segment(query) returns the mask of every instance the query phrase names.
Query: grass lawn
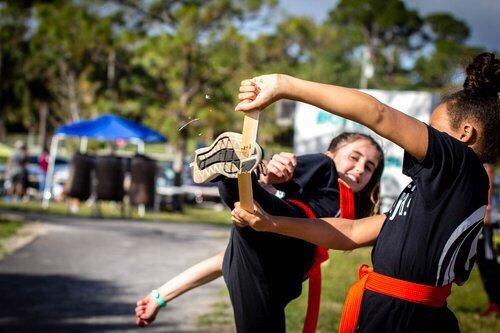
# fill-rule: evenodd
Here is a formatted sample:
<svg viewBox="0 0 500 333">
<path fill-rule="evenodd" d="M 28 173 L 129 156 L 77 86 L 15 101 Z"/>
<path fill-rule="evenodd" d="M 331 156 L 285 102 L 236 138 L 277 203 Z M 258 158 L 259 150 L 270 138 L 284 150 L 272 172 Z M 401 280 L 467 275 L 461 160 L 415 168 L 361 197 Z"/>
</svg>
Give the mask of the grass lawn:
<svg viewBox="0 0 500 333">
<path fill-rule="evenodd" d="M 3 240 L 15 234 L 22 225 L 22 222 L 18 221 L 7 220 L 5 219 L 0 218 L 0 258 L 2 257 L 5 252 L 5 249 L 3 245 Z"/>
<path fill-rule="evenodd" d="M 20 221 L 16 221 L 6 220 L 0 219 L 0 240 L 8 237 L 16 233 L 19 228 L 20 228 L 22 224 Z"/>
<path fill-rule="evenodd" d="M 323 268 L 323 286 L 320 318 L 317 333 L 337 331 L 342 306 L 347 289 L 356 279 L 357 267 L 363 263 L 370 263 L 370 254 L 371 248 L 367 248 L 350 252 L 330 251 L 330 260 Z M 453 293 L 449 300 L 449 306 L 454 311 L 458 318 L 463 332 L 500 332 L 500 321 L 498 317 L 491 317 L 481 318 L 478 314 L 486 305 L 487 301 L 477 269 L 474 269 L 468 282 L 463 287 L 453 286 Z M 197 208 L 186 206 L 184 213 L 148 212 L 143 220 L 150 221 L 195 222 L 229 225 L 230 221 L 230 214 L 228 210 L 216 211 L 209 209 Z M 211 312 L 200 318 L 199 323 L 203 327 L 226 326 L 233 321 L 230 306 L 227 301 L 228 297 L 227 292 L 224 292 L 214 305 Z M 307 281 L 302 296 L 287 307 L 287 333 L 301 332 L 307 301 Z M 0 210 L 5 210 L 68 215 L 67 204 L 55 203 L 47 210 L 43 210 L 38 202 L 30 203 L 0 203 Z M 13 235 L 20 226 L 21 222 L 0 220 L 0 239 Z M 107 218 L 120 218 L 120 207 L 105 203 L 102 207 L 102 214 Z M 92 210 L 87 206 L 82 204 L 78 216 L 92 216 Z M 133 212 L 132 218 L 138 218 L 137 212 Z"/>
<path fill-rule="evenodd" d="M 222 225 L 229 225 L 231 220 L 229 210 L 225 209 L 221 211 L 217 211 L 209 208 L 198 208 L 186 205 L 183 213 L 157 212 L 146 212 L 145 217 L 139 217 L 136 210 L 132 210 L 130 218 L 137 219 L 142 219 L 146 221 L 192 222 L 206 223 Z M 51 203 L 50 207 L 46 210 L 42 208 L 39 202 L 11 203 L 0 202 L 0 209 L 14 211 L 38 213 L 44 213 L 57 215 L 87 217 L 94 216 L 91 208 L 85 204 L 81 204 L 77 214 L 70 214 L 67 204 L 63 203 Z M 109 203 L 103 203 L 101 206 L 101 212 L 102 218 L 121 218 L 120 206 Z"/>
<path fill-rule="evenodd" d="M 370 263 L 370 257 L 371 247 L 350 252 L 330 251 L 330 261 L 322 266 L 323 281 L 322 298 L 320 316 L 317 333 L 337 332 L 343 302 L 348 288 L 355 280 L 358 266 L 363 263 Z M 486 333 L 500 332 L 500 321 L 498 317 L 479 317 L 478 313 L 485 308 L 487 300 L 477 269 L 474 269 L 468 282 L 462 287 L 453 286 L 453 291 L 449 301 L 449 305 L 459 319 L 462 332 L 477 332 Z M 220 327 L 232 322 L 232 313 L 228 299 L 230 299 L 226 290 L 213 306 L 211 312 L 201 317 L 198 324 L 203 327 Z M 302 332 L 302 328 L 307 304 L 307 281 L 304 285 L 304 291 L 301 297 L 289 304 L 286 310 L 287 324 L 287 332 L 292 333 Z"/>
<path fill-rule="evenodd" d="M 330 261 L 322 267 L 323 279 L 322 302 L 319 323 L 317 333 L 337 331 L 343 302 L 348 288 L 356 279 L 357 267 L 363 263 L 371 263 L 370 258 L 371 247 L 350 252 L 330 251 Z M 487 301 L 477 269 L 474 269 L 468 282 L 462 288 L 454 285 L 452 294 L 449 300 L 449 306 L 458 317 L 462 332 L 500 332 L 500 319 L 493 317 L 481 318 L 478 314 L 486 305 Z M 301 297 L 290 304 L 287 308 L 287 332 L 301 332 L 307 301 L 307 283 L 304 283 L 304 292 Z"/>
</svg>

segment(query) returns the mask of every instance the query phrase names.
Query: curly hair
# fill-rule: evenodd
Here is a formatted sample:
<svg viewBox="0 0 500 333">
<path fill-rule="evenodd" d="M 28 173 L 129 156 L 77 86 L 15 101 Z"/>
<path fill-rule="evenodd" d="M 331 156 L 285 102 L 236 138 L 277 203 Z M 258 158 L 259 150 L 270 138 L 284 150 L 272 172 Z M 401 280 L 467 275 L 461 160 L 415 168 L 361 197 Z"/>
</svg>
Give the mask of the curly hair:
<svg viewBox="0 0 500 333">
<path fill-rule="evenodd" d="M 371 136 L 360 133 L 344 132 L 333 138 L 329 145 L 328 149 L 331 153 L 335 153 L 339 149 L 341 145 L 353 142 L 359 140 L 368 140 L 376 149 L 379 154 L 379 163 L 374 171 L 370 180 L 364 188 L 356 194 L 356 217 L 361 218 L 373 215 L 379 213 L 380 203 L 380 183 L 381 177 L 384 167 L 384 154 L 381 147 Z"/>
<path fill-rule="evenodd" d="M 476 152 L 483 163 L 495 163 L 498 157 L 499 152 L 500 126 L 500 104 L 499 100 L 500 82 L 500 60 L 496 58 L 494 53 L 481 53 L 474 58 L 472 62 L 466 68 L 466 78 L 463 85 L 463 89 L 450 95 L 444 97 L 442 102 L 446 104 L 450 118 L 450 124 L 454 129 L 458 129 L 463 122 L 469 120 L 474 121 L 479 127 L 479 147 Z"/>
</svg>

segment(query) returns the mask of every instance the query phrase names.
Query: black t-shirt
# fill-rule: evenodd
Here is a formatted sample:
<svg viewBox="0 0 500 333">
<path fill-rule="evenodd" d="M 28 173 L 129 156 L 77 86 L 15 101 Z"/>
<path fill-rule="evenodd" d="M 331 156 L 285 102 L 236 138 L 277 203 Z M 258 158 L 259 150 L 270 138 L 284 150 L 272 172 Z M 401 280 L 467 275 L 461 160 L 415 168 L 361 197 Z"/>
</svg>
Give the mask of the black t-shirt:
<svg viewBox="0 0 500 333">
<path fill-rule="evenodd" d="M 453 283 L 462 284 L 467 280 L 474 264 L 477 242 L 482 226 L 482 222 L 487 201 L 488 179 L 481 162 L 472 150 L 459 141 L 428 126 L 428 149 L 424 161 L 418 161 L 405 152 L 403 172 L 413 180 L 403 191 L 388 213 L 381 231 L 372 252 L 372 262 L 376 272 L 403 280 L 434 286 L 441 286 Z M 360 321 L 360 332 L 427 332 L 458 331 L 458 324 L 456 318 L 446 307 L 435 309 L 403 301 L 386 296 L 367 291 L 364 296 Z"/>
<path fill-rule="evenodd" d="M 318 217 L 333 217 L 338 214 L 339 204 L 338 176 L 333 159 L 322 153 L 302 155 L 297 157 L 297 165 L 294 171 L 293 179 L 289 182 L 281 184 L 275 184 L 274 187 L 285 193 L 285 199 L 298 199 L 307 204 L 312 208 Z"/>
</svg>

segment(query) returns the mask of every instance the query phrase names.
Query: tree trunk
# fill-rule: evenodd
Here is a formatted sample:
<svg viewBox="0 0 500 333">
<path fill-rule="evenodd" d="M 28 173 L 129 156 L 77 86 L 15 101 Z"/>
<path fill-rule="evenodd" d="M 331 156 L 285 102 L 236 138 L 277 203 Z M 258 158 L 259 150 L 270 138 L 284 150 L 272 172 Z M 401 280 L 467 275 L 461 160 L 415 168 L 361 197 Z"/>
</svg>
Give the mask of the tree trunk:
<svg viewBox="0 0 500 333">
<path fill-rule="evenodd" d="M 364 50 L 363 51 L 361 68 L 360 87 L 362 89 L 367 89 L 369 80 L 370 79 L 372 75 L 373 67 L 372 61 L 373 55 L 372 50 L 370 46 L 366 46 Z"/>
<path fill-rule="evenodd" d="M 173 162 L 174 180 L 173 184 L 177 189 L 177 194 L 173 194 L 173 209 L 176 211 L 183 211 L 183 206 L 184 196 L 180 189 L 183 184 L 183 174 L 184 162 L 186 153 L 187 139 L 188 135 L 187 129 L 183 129 L 180 133 L 178 141 L 175 148 L 174 163 Z"/>
<path fill-rule="evenodd" d="M 7 131 L 6 128 L 4 118 L 2 113 L 0 113 L 0 142 L 6 142 Z"/>
<path fill-rule="evenodd" d="M 215 139 L 214 136 L 215 135 L 214 128 L 216 126 L 209 126 L 206 130 L 205 137 L 208 141 L 210 144 Z"/>
<path fill-rule="evenodd" d="M 7 133 L 4 118 L 4 109 L 3 111 L 2 106 L 0 103 L 0 142 L 5 142 Z M 0 42 L 0 78 L 4 77 L 3 76 L 2 74 L 3 68 L 2 45 Z M 0 101 L 2 98 L 2 92 L 0 89 Z"/>
<path fill-rule="evenodd" d="M 183 74 L 183 87 L 181 95 L 179 99 L 179 109 L 175 111 L 176 118 L 180 123 L 184 123 L 186 120 L 186 112 L 189 102 L 195 94 L 199 92 L 200 88 L 200 82 L 194 78 L 194 68 L 193 49 L 192 45 L 186 45 L 184 52 L 184 57 L 186 64 L 186 68 Z M 183 174 L 184 162 L 186 154 L 187 140 L 189 132 L 189 128 L 187 127 L 181 130 L 178 142 L 177 141 L 174 163 L 174 167 L 173 165 L 175 175 L 174 182 L 174 186 L 178 187 L 182 186 L 183 182 L 182 176 Z M 174 209 L 178 210 L 182 210 L 182 203 L 183 195 L 179 195 L 177 199 L 174 197 Z"/>
<path fill-rule="evenodd" d="M 76 121 L 80 120 L 79 108 L 78 107 L 77 94 L 76 79 L 74 71 L 70 71 L 68 77 L 68 89 L 69 105 L 72 121 Z"/>
<path fill-rule="evenodd" d="M 394 84 L 395 80 L 396 62 L 396 52 L 398 52 L 398 48 L 396 47 L 391 47 L 393 48 L 389 48 L 389 54 L 387 58 L 388 63 L 387 74 L 388 81 L 391 85 Z"/>
<path fill-rule="evenodd" d="M 48 103 L 46 102 L 42 102 L 39 109 L 39 143 L 42 149 L 42 150 L 47 147 L 46 142 L 47 144 L 47 125 L 48 107 Z"/>
<path fill-rule="evenodd" d="M 114 86 L 115 76 L 116 58 L 116 54 L 114 50 L 111 50 L 108 56 L 107 69 L 107 88 L 110 92 L 112 90 Z"/>
<path fill-rule="evenodd" d="M 178 187 L 180 193 L 180 188 L 183 184 L 183 174 L 184 162 L 186 154 L 187 141 L 189 130 L 186 126 L 186 128 L 181 129 L 178 141 L 175 148 L 175 154 L 173 166 L 174 175 L 174 187 Z M 188 92 L 184 91 L 181 95 L 180 100 L 180 109 L 176 110 L 176 119 L 178 119 L 181 124 L 186 121 L 185 112 L 188 102 Z M 178 211 L 182 211 L 184 195 L 180 194 L 174 195 L 173 202 L 174 210 Z"/>
</svg>

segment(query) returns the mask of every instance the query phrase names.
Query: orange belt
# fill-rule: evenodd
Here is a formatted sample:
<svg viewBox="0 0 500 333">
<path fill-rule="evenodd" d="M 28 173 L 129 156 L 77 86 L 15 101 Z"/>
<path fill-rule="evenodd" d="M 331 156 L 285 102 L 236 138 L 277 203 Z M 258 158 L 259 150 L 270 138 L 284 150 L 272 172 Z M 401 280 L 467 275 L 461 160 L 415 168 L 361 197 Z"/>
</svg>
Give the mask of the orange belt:
<svg viewBox="0 0 500 333">
<path fill-rule="evenodd" d="M 430 286 L 406 281 L 387 276 L 374 272 L 372 268 L 366 265 L 362 265 L 358 270 L 359 280 L 351 286 L 346 297 L 343 308 L 339 329 L 339 333 L 352 333 L 356 330 L 363 297 L 364 291 L 368 290 L 395 298 L 410 302 L 438 308 L 444 305 L 448 296 L 451 294 L 451 284 L 445 286 L 437 287 Z"/>
</svg>

